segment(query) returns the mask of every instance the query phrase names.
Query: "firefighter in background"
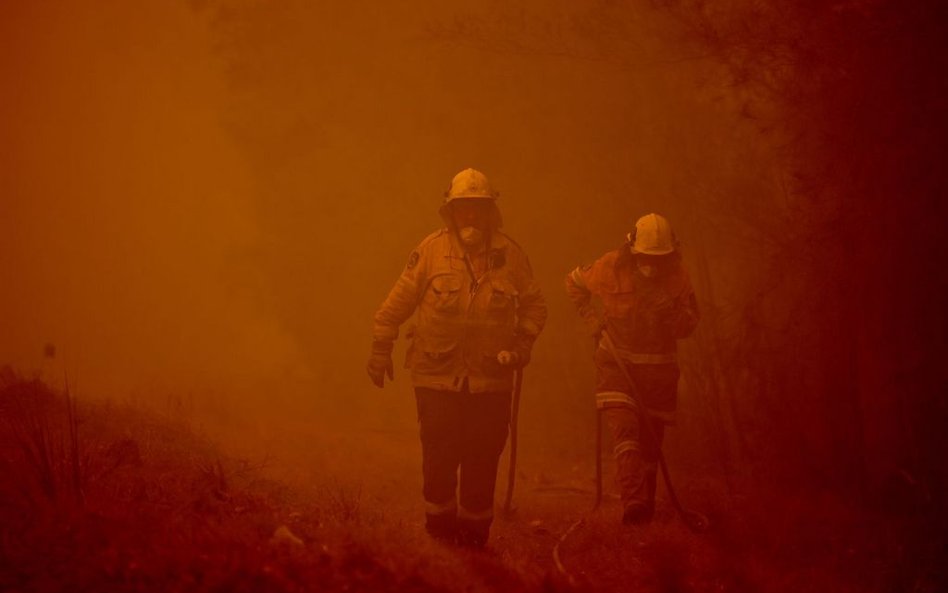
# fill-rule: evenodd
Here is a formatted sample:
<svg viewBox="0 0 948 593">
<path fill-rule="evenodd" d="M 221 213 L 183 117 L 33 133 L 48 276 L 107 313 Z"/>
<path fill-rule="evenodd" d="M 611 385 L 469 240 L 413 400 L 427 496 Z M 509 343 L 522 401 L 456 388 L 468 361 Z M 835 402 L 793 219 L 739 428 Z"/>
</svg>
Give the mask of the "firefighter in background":
<svg viewBox="0 0 948 593">
<path fill-rule="evenodd" d="M 599 344 L 594 354 L 597 406 L 612 431 L 617 482 L 623 505 L 623 522 L 629 524 L 648 523 L 654 512 L 658 460 L 665 424 L 673 422 L 677 399 L 677 385 L 680 373 L 676 358 L 677 340 L 689 336 L 700 320 L 695 297 L 688 275 L 682 266 L 678 245 L 669 223 L 664 217 L 653 213 L 640 218 L 624 246 L 605 254 L 592 264 L 576 268 L 566 276 L 566 291 Z M 653 427 L 654 440 L 639 424 L 646 417 Z M 604 344 L 604 330 L 611 339 L 618 361 Z M 625 365 L 635 385 L 629 385 L 618 364 Z M 643 415 L 637 407 L 637 400 L 646 408 Z M 593 297 L 597 297 L 601 307 L 594 306 Z"/>
<path fill-rule="evenodd" d="M 497 195 L 481 172 L 468 168 L 454 176 L 439 212 L 447 226 L 426 237 L 410 255 L 402 274 L 375 315 L 372 347 L 367 369 L 373 383 L 382 388 L 386 376 L 393 379 L 392 349 L 401 325 L 415 313 L 414 325 L 406 332 L 411 341 L 406 360 L 415 390 L 420 430 L 427 532 L 438 539 L 479 547 L 485 545 L 492 521 L 497 466 L 508 435 L 514 370 L 529 363 L 532 345 L 545 324 L 547 309 L 524 251 L 501 230 L 501 216 L 496 203 Z"/>
</svg>

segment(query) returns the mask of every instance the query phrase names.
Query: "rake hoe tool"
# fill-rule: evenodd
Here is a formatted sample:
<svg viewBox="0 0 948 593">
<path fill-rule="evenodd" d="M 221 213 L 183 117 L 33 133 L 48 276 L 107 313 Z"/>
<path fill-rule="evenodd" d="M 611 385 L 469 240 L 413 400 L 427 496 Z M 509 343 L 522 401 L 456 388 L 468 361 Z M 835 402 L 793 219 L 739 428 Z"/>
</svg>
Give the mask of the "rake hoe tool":
<svg viewBox="0 0 948 593">
<path fill-rule="evenodd" d="M 510 453 L 509 460 L 507 489 L 503 509 L 505 514 L 509 516 L 515 511 L 512 506 L 512 501 L 515 483 L 516 471 L 518 424 L 518 416 L 523 377 L 523 368 L 515 370 L 514 383 L 514 388 L 512 396 L 510 424 Z"/>
</svg>

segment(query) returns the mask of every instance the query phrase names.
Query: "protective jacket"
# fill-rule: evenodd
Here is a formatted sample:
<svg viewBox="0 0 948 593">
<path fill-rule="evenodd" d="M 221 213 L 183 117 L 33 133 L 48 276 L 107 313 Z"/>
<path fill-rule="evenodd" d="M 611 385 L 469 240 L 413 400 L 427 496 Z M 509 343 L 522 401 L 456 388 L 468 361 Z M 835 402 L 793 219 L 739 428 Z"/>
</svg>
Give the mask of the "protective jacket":
<svg viewBox="0 0 948 593">
<path fill-rule="evenodd" d="M 694 293 L 689 279 L 677 256 L 673 256 L 655 277 L 646 277 L 639 271 L 628 244 L 605 254 L 593 263 L 576 268 L 566 276 L 566 291 L 593 334 L 598 335 L 603 328 L 610 333 L 622 363 L 641 379 L 637 387 L 644 404 L 653 412 L 670 418 L 675 408 L 678 371 L 676 362 L 677 340 L 692 334 L 698 322 L 699 314 Z M 601 343 L 594 357 L 597 367 L 597 401 L 600 407 L 630 402 L 629 389 L 612 357 Z M 601 315 L 593 305 L 592 296 L 598 297 L 602 305 Z"/>
<path fill-rule="evenodd" d="M 403 272 L 374 317 L 373 339 L 377 341 L 392 341 L 398 337 L 399 326 L 415 314 L 415 321 L 406 334 L 412 340 L 406 358 L 406 367 L 410 368 L 414 386 L 459 392 L 466 383 L 470 393 L 512 390 L 513 368 L 501 366 L 497 360 L 497 353 L 504 350 L 518 353 L 520 366 L 528 362 L 533 342 L 544 326 L 548 311 L 526 256 L 514 241 L 500 231 L 491 231 L 486 249 L 487 267 L 481 277 L 475 278 L 474 268 L 454 232 L 446 228 L 429 235 L 413 251 Z"/>
</svg>

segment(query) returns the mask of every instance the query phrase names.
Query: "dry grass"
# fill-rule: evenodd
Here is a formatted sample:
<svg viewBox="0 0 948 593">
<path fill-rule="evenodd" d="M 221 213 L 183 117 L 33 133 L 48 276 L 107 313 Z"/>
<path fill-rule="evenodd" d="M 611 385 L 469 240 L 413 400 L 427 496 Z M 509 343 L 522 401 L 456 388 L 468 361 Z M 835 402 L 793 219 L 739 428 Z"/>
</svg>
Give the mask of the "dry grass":
<svg viewBox="0 0 948 593">
<path fill-rule="evenodd" d="M 6 371 L 0 381 L 3 388 L 3 397 L 0 401 L 4 449 L 9 453 L 3 457 L 4 469 L 19 478 L 5 484 L 20 500 L 41 504 L 82 506 L 83 489 L 86 478 L 86 464 L 79 446 L 78 428 L 79 420 L 75 400 L 66 389 L 64 397 L 57 397 L 37 380 L 25 381 L 18 380 Z"/>
<path fill-rule="evenodd" d="M 326 488 L 324 494 L 302 505 L 279 486 L 260 479 L 252 464 L 227 458 L 185 426 L 128 408 L 105 404 L 80 406 L 35 381 L 24 381 L 8 375 L 0 386 L 0 411 L 4 425 L 0 456 L 3 461 L 0 492 L 0 591 L 197 591 L 402 590 L 427 591 L 438 590 L 408 566 L 380 562 L 374 548 L 362 545 L 346 525 L 360 522 L 359 490 Z"/>
<path fill-rule="evenodd" d="M 125 406 L 76 402 L 37 383 L 7 376 L 0 385 L 0 586 L 2 591 L 465 591 L 570 591 L 554 569 L 550 552 L 562 533 L 590 506 L 592 493 L 575 468 L 558 473 L 553 460 L 539 473 L 521 475 L 514 517 L 497 519 L 488 552 L 475 552 L 435 543 L 423 533 L 418 505 L 396 503 L 417 494 L 411 484 L 392 494 L 390 478 L 353 466 L 351 459 L 369 460 L 364 451 L 346 450 L 349 472 L 340 465 L 298 482 L 273 480 L 267 461 L 256 463 L 229 457 L 185 423 Z M 711 516 L 713 530 L 700 536 L 687 531 L 664 502 L 653 525 L 631 529 L 618 525 L 618 503 L 611 498 L 561 545 L 562 561 L 575 578 L 574 590 L 655 592 L 938 591 L 945 537 L 924 516 L 893 518 L 832 496 L 755 493 L 741 500 L 727 494 L 714 480 L 682 480 L 682 497 Z M 331 446 L 332 436 L 309 431 L 306 444 L 317 451 Z M 524 459 L 524 468 L 540 467 L 541 459 Z M 366 449 L 379 451 L 378 442 L 365 442 Z"/>
</svg>

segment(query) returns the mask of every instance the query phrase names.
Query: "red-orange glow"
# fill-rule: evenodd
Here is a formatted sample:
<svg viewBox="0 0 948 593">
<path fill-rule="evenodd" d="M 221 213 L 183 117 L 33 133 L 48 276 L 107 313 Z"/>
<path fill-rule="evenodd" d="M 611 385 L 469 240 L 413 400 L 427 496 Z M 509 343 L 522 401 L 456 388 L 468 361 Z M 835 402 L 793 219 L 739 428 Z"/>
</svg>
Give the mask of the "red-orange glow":
<svg viewBox="0 0 948 593">
<path fill-rule="evenodd" d="M 935 590 L 945 522 L 945 307 L 945 12 L 936 1 L 848 0 L 834 3 L 674 0 L 447 3 L 299 2 L 10 0 L 0 5 L 0 392 L 0 523 L 0 564 L 0 589 L 25 590 L 78 582 L 87 567 L 93 584 L 137 590 L 191 587 L 172 574 L 213 574 L 202 586 L 249 589 L 264 581 L 280 591 L 317 577 L 337 589 L 365 574 L 368 589 L 390 582 L 451 590 L 537 590 L 545 586 L 551 547 L 592 505 L 594 420 L 593 344 L 562 283 L 566 273 L 622 245 L 638 216 L 657 211 L 671 220 L 702 317 L 693 336 L 681 340 L 678 423 L 666 430 L 664 451 L 683 500 L 710 515 L 717 531 L 699 538 L 683 531 L 663 494 L 656 524 L 643 532 L 620 531 L 612 497 L 563 542 L 563 554 L 594 590 L 617 590 L 629 582 L 645 590 Z M 409 321 L 394 346 L 394 379 L 378 392 L 366 377 L 374 314 L 421 240 L 444 224 L 438 212 L 452 175 L 470 166 L 486 173 L 495 189 L 505 230 L 523 247 L 550 312 L 525 373 L 520 418 L 518 514 L 495 525 L 495 555 L 471 557 L 433 546 L 422 534 L 417 410 L 405 360 Z M 50 413 L 54 445 L 28 438 Z M 78 398 L 78 408 L 31 380 Z M 209 553 L 194 561 L 189 536 Z"/>
</svg>

